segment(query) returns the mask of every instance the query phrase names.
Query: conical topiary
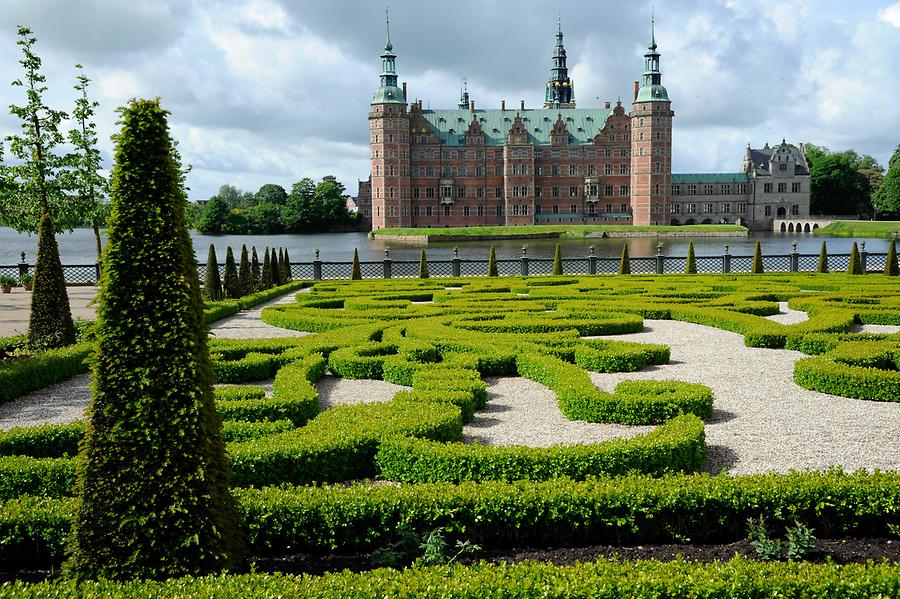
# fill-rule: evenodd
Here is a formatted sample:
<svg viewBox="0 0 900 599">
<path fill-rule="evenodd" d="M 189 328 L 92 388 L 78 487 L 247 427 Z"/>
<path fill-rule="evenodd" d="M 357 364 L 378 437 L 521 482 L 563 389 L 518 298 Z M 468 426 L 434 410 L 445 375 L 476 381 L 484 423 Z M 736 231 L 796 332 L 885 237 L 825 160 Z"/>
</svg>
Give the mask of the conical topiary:
<svg viewBox="0 0 900 599">
<path fill-rule="evenodd" d="M 362 280 L 361 272 L 358 254 L 358 251 L 355 247 L 353 258 L 351 272 L 351 280 Z"/>
<path fill-rule="evenodd" d="M 242 247 L 239 266 L 239 276 L 240 292 L 241 296 L 252 293 L 253 289 L 253 275 L 246 245 L 244 244 Z"/>
<path fill-rule="evenodd" d="M 425 279 L 429 278 L 429 274 L 426 253 L 423 248 L 420 253 L 419 274 L 419 279 Z"/>
<path fill-rule="evenodd" d="M 270 268 L 271 286 L 277 286 L 281 285 L 280 268 L 278 257 L 276 253 L 275 248 L 270 249 Z"/>
<path fill-rule="evenodd" d="M 283 248 L 279 248 L 278 253 L 278 279 L 279 285 L 286 282 L 285 271 L 284 256 L 284 252 Z"/>
<path fill-rule="evenodd" d="M 213 376 L 196 259 L 185 222 L 186 197 L 175 147 L 168 133 L 166 114 L 157 101 L 133 100 L 121 112 L 122 131 L 117 137 L 111 181 L 111 214 L 97 312 L 97 349 L 93 359 L 92 397 L 77 465 L 76 503 L 67 572 L 76 579 L 158 579 L 215 573 L 233 568 L 242 561 L 241 527 L 229 485 L 230 468 L 221 434 L 221 420 L 214 407 Z"/>
<path fill-rule="evenodd" d="M 284 251 L 283 259 L 280 263 L 282 270 L 282 274 L 281 278 L 283 284 L 290 282 L 293 278 L 291 268 L 290 260 L 287 248 L 285 248 Z"/>
<path fill-rule="evenodd" d="M 215 301 L 222 298 L 222 286 L 214 243 L 209 245 L 208 255 L 205 270 L 205 278 L 203 292 L 207 301 Z"/>
<path fill-rule="evenodd" d="M 853 242 L 850 258 L 847 270 L 847 274 L 856 275 L 862 274 L 862 269 L 859 251 L 856 242 Z"/>
<path fill-rule="evenodd" d="M 761 248 L 760 241 L 756 241 L 754 253 L 751 270 L 751 273 L 756 274 L 762 274 L 764 271 L 761 252 Z"/>
<path fill-rule="evenodd" d="M 892 239 L 889 246 L 884 269 L 884 274 L 888 276 L 896 276 L 900 275 L 900 266 L 898 266 L 898 260 L 896 250 L 896 240 Z"/>
<path fill-rule="evenodd" d="M 253 290 L 255 291 L 260 289 L 261 275 L 261 267 L 255 246 L 252 246 L 251 269 L 253 285 Z"/>
<path fill-rule="evenodd" d="M 492 245 L 490 248 L 488 260 L 488 269 L 487 276 L 492 277 L 497 277 L 498 273 L 496 257 L 494 246 Z"/>
<path fill-rule="evenodd" d="M 28 346 L 35 350 L 57 348 L 76 343 L 76 335 L 56 240 L 52 218 L 46 213 L 42 213 L 39 226 L 38 245 L 28 330 Z"/>
<path fill-rule="evenodd" d="M 689 240 L 689 246 L 688 246 L 686 262 L 685 271 L 686 274 L 696 274 L 697 272 L 695 252 L 693 242 Z"/>
<path fill-rule="evenodd" d="M 563 275 L 563 270 L 561 252 L 560 245 L 558 242 L 556 245 L 553 264 L 553 268 L 552 275 Z"/>
<path fill-rule="evenodd" d="M 272 267 L 269 248 L 267 247 L 264 252 L 264 256 L 262 269 L 259 286 L 261 290 L 269 289 L 273 286 Z"/>
<path fill-rule="evenodd" d="M 627 241 L 623 246 L 620 262 L 619 270 L 619 274 L 624 275 L 631 275 L 630 261 Z"/>
<path fill-rule="evenodd" d="M 817 272 L 822 273 L 829 273 L 828 260 L 828 256 L 827 252 L 826 241 L 823 240 L 819 255 L 817 268 Z"/>
<path fill-rule="evenodd" d="M 240 282 L 232 248 L 229 246 L 227 247 L 223 286 L 226 298 L 235 299 L 241 297 L 240 286 Z"/>
</svg>

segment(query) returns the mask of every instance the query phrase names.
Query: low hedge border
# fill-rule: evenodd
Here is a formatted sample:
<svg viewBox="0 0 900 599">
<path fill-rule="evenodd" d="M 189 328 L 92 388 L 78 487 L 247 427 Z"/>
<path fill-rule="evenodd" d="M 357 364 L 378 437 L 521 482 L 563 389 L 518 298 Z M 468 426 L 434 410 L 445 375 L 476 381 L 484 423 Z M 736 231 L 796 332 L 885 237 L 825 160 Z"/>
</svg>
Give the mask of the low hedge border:
<svg viewBox="0 0 900 599">
<path fill-rule="evenodd" d="M 498 480 L 525 480 L 540 481 L 560 477 L 582 480 L 589 476 L 604 475 L 619 475 L 634 471 L 653 476 L 679 471 L 697 471 L 707 461 L 703 421 L 692 415 L 683 415 L 669 421 L 653 431 L 627 439 L 616 439 L 596 444 L 555 446 L 547 448 L 516 446 L 503 447 L 456 443 L 444 444 L 426 440 L 397 437 L 382 442 L 375 458 L 383 478 L 401 483 L 420 483 Z"/>
<path fill-rule="evenodd" d="M 0 404 L 9 401 L 31 392 L 68 379 L 89 370 L 88 359 L 94 350 L 94 343 L 84 342 L 67 347 L 45 351 L 32 356 L 18 360 L 0 363 Z"/>
</svg>

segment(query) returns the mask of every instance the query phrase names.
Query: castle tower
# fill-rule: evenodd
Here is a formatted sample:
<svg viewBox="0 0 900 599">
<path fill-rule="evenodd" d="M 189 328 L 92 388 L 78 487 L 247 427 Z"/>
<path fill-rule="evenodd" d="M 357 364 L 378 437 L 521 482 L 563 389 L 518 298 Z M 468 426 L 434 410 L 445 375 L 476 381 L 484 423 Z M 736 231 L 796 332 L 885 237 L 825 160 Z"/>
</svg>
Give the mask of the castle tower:
<svg viewBox="0 0 900 599">
<path fill-rule="evenodd" d="M 410 205 L 409 124 L 405 90 L 398 87 L 398 78 L 395 69 L 395 59 L 389 33 L 389 20 L 386 20 L 387 34 L 384 51 L 381 55 L 382 65 L 379 88 L 374 93 L 369 114 L 370 128 L 372 215 L 372 229 L 410 226 L 411 209 Z"/>
<path fill-rule="evenodd" d="M 544 108 L 575 108 L 575 100 L 573 83 L 569 77 L 566 62 L 566 53 L 563 43 L 563 34 L 561 30 L 561 22 L 558 15 L 558 31 L 556 37 L 556 44 L 553 56 L 553 65 L 545 94 Z"/>
<path fill-rule="evenodd" d="M 660 63 L 655 40 L 655 22 L 651 21 L 651 39 L 645 56 L 645 68 L 640 86 L 636 85 L 635 94 L 631 115 L 631 203 L 634 225 L 645 225 L 668 224 L 672 179 L 671 175 L 672 119 L 674 115 L 666 89 L 661 83 Z"/>
</svg>

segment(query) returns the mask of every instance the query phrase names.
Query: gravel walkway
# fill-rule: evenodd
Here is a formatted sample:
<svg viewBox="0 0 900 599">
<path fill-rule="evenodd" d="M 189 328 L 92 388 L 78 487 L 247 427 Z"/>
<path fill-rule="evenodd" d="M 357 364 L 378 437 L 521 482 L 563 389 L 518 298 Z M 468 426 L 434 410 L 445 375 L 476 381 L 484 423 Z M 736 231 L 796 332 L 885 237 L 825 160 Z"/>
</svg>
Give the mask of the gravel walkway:
<svg viewBox="0 0 900 599">
<path fill-rule="evenodd" d="M 32 426 L 43 424 L 62 424 L 84 419 L 84 411 L 90 400 L 90 374 L 81 374 L 61 383 L 55 384 L 0 405 L 0 430 L 7 430 L 15 427 Z"/>
<path fill-rule="evenodd" d="M 265 323 L 260 319 L 263 308 L 275 305 L 293 303 L 297 292 L 292 292 L 251 309 L 239 312 L 238 314 L 217 321 L 210 326 L 210 335 L 217 338 L 230 339 L 289 337 L 298 337 L 307 335 L 310 333 L 280 328 Z M 306 289 L 299 292 L 309 291 Z"/>
<path fill-rule="evenodd" d="M 788 325 L 803 322 L 809 319 L 808 315 L 806 312 L 794 310 L 788 307 L 788 302 L 778 302 L 779 312 L 778 314 L 764 317 L 775 322 Z"/>
</svg>

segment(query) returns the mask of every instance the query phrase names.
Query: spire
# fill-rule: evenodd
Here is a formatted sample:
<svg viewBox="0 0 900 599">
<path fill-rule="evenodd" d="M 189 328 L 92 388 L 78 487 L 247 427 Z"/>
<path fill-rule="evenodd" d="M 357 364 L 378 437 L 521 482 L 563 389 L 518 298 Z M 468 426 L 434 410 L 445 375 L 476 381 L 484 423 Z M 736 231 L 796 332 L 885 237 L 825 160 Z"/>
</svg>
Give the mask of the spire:
<svg viewBox="0 0 900 599">
<path fill-rule="evenodd" d="M 395 68 L 395 62 L 396 56 L 393 52 L 393 47 L 390 40 L 389 17 L 387 6 L 385 10 L 386 26 L 386 40 L 384 50 L 380 57 L 382 60 L 382 71 L 380 77 L 380 85 L 373 97 L 372 104 L 395 103 L 405 104 L 406 100 L 403 92 L 398 86 L 398 77 Z"/>
<path fill-rule="evenodd" d="M 657 45 L 655 41 L 655 9 L 653 6 L 651 9 L 651 40 L 647 48 L 654 51 L 657 49 Z"/>
<path fill-rule="evenodd" d="M 669 101 L 667 91 L 661 82 L 662 76 L 660 70 L 660 57 L 655 39 L 655 14 L 651 14 L 651 39 L 647 51 L 644 55 L 645 61 L 645 67 L 636 102 Z"/>
<path fill-rule="evenodd" d="M 386 28 L 386 36 L 385 51 L 387 52 L 392 51 L 392 45 L 390 39 L 389 14 L 389 9 L 387 5 L 385 6 Z"/>
<path fill-rule="evenodd" d="M 460 94 L 460 99 L 458 104 L 458 108 L 463 109 L 469 109 L 470 105 L 469 95 L 467 87 L 467 81 L 468 80 L 464 79 Z"/>
<path fill-rule="evenodd" d="M 553 64 L 545 95 L 544 108 L 575 108 L 573 83 L 568 75 L 566 51 L 563 42 L 563 34 L 561 28 L 561 16 L 558 11 L 556 41 L 553 57 Z"/>
</svg>

